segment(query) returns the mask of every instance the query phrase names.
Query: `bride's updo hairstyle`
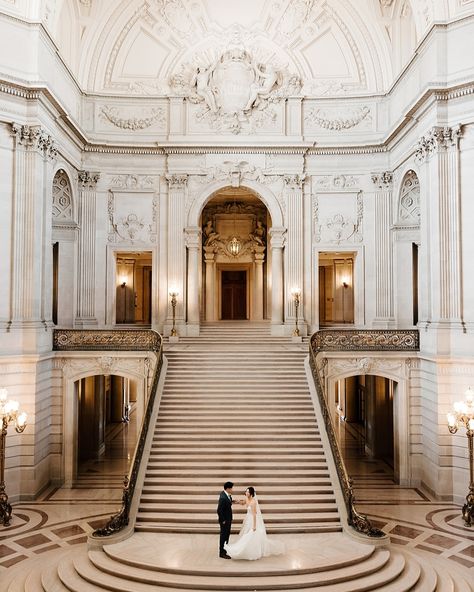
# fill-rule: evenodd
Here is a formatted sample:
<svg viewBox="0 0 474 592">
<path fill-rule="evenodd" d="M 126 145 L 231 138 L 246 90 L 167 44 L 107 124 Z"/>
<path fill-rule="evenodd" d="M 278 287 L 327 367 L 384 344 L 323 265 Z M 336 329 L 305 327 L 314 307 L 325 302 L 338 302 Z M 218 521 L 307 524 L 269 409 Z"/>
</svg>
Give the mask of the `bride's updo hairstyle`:
<svg viewBox="0 0 474 592">
<path fill-rule="evenodd" d="M 249 486 L 251 487 L 247 487 L 247 490 L 252 498 L 254 498 L 256 493 L 255 489 L 253 488 L 255 487 Z"/>
</svg>

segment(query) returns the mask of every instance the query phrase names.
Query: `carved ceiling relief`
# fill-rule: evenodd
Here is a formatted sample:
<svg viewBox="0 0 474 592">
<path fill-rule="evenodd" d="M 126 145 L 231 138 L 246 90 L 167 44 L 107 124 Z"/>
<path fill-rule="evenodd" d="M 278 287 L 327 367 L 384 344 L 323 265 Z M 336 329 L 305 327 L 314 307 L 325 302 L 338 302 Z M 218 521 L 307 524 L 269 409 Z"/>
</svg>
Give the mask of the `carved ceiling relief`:
<svg viewBox="0 0 474 592">
<path fill-rule="evenodd" d="M 108 242 L 113 243 L 120 243 L 133 245 L 138 244 L 156 244 L 158 227 L 158 198 L 154 190 L 155 184 L 159 182 L 153 177 L 142 175 L 119 175 L 111 178 L 108 200 L 108 219 L 109 223 Z"/>
<path fill-rule="evenodd" d="M 97 91 L 116 91 L 129 94 L 170 96 L 177 93 L 188 97 L 201 107 L 195 117 L 217 130 L 225 129 L 237 133 L 246 126 L 254 130 L 260 127 L 276 125 L 279 114 L 275 104 L 285 97 L 299 94 L 304 80 L 304 95 L 309 96 L 344 94 L 376 89 L 368 88 L 366 67 L 374 71 L 372 55 L 363 56 L 351 30 L 334 6 L 314 0 L 284 0 L 266 8 L 267 18 L 262 18 L 260 27 L 249 28 L 236 24 L 228 25 L 228 18 L 221 18 L 219 5 L 212 7 L 198 0 L 190 5 L 183 0 L 148 0 L 135 9 L 106 52 L 108 62 L 101 68 L 103 49 L 97 50 L 89 75 L 89 86 Z M 336 55 L 337 69 L 330 72 L 316 65 L 315 55 L 330 53 Z M 109 106 L 103 116 L 107 119 L 148 120 L 153 114 L 141 114 L 131 117 L 109 112 Z M 156 56 L 156 60 L 149 60 L 149 72 L 140 57 L 143 47 Z M 196 39 L 201 40 L 196 51 Z"/>
</svg>

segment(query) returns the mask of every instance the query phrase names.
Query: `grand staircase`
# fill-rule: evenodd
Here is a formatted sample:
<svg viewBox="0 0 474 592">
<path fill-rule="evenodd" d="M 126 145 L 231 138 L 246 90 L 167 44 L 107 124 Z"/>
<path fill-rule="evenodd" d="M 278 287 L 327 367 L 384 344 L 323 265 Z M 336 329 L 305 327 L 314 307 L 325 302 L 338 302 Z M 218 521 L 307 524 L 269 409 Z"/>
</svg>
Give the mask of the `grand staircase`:
<svg viewBox="0 0 474 592">
<path fill-rule="evenodd" d="M 52 551 L 1 574 L 0 592 L 174 592 L 181 590 L 220 592 L 262 591 L 353 592 L 380 590 L 387 592 L 474 592 L 472 577 L 461 567 L 434 557 L 355 540 L 343 531 L 335 493 L 336 484 L 331 482 L 327 455 L 314 412 L 304 368 L 307 344 L 293 344 L 290 339 L 271 337 L 268 325 L 250 326 L 243 322 L 204 326 L 201 337 L 182 339 L 166 348 L 169 364 L 137 516 L 136 532 L 126 540 L 97 548 L 78 545 L 72 550 Z M 249 484 L 256 487 L 269 534 L 285 543 L 285 555 L 250 562 L 218 559 L 217 497 L 226 479 L 234 480 L 237 497 Z M 234 519 L 234 533 L 239 529 L 243 515 L 237 506 Z"/>
<path fill-rule="evenodd" d="M 250 328 L 245 324 L 205 326 L 201 337 L 185 339 L 166 352 L 169 365 L 137 519 L 136 530 L 144 532 L 213 533 L 217 531 L 216 501 L 225 481 L 233 480 L 238 498 L 249 484 L 256 488 L 268 531 L 272 533 L 323 532 L 341 532 L 339 515 L 304 370 L 304 361 L 308 346 L 293 345 L 289 339 L 271 338 L 268 324 Z M 243 511 L 242 506 L 235 506 L 234 533 L 240 528 Z"/>
</svg>

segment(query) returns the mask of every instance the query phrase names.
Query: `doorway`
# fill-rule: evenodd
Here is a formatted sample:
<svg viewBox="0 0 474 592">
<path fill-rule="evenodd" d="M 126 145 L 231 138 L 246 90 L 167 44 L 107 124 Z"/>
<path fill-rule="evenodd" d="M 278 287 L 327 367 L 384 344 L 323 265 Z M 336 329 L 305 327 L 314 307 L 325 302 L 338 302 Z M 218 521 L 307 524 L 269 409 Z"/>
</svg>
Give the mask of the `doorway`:
<svg viewBox="0 0 474 592">
<path fill-rule="evenodd" d="M 223 320 L 245 320 L 247 317 L 247 270 L 222 270 L 221 275 L 221 308 Z"/>
<path fill-rule="evenodd" d="M 341 324 L 354 324 L 354 253 L 325 253 L 321 252 L 319 255 L 319 316 L 320 326 L 336 325 Z"/>
<path fill-rule="evenodd" d="M 336 429 L 345 462 L 350 465 L 353 473 L 358 475 L 370 472 L 376 473 L 394 481 L 398 480 L 394 452 L 394 394 L 396 383 L 384 377 L 372 375 L 359 375 L 339 380 L 336 384 L 335 399 Z"/>
<path fill-rule="evenodd" d="M 116 323 L 150 326 L 152 321 L 152 252 L 147 252 L 129 253 L 116 253 L 116 276 L 117 280 L 116 293 Z"/>
</svg>

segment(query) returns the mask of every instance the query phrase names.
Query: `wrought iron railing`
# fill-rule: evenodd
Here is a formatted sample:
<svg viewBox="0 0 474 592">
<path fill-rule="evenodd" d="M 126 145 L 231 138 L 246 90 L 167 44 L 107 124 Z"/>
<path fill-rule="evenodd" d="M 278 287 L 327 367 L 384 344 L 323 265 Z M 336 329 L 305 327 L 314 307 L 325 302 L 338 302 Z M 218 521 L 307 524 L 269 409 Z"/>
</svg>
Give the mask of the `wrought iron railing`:
<svg viewBox="0 0 474 592">
<path fill-rule="evenodd" d="M 94 531 L 93 536 L 98 537 L 107 537 L 124 529 L 129 523 L 130 510 L 134 497 L 138 474 L 142 459 L 156 397 L 157 389 L 163 363 L 163 341 L 161 335 L 151 330 L 132 330 L 55 330 L 53 337 L 53 349 L 59 351 L 149 351 L 154 352 L 157 358 L 149 396 L 129 475 L 124 478 L 124 485 L 121 508 L 118 513 L 111 517 L 105 526 Z"/>
<path fill-rule="evenodd" d="M 331 351 L 394 351 L 413 352 L 419 350 L 419 334 L 417 330 L 322 330 L 313 334 L 310 343 L 310 364 L 323 417 L 346 507 L 348 519 L 348 524 L 358 532 L 370 537 L 382 537 L 386 535 L 381 530 L 373 526 L 368 518 L 356 511 L 353 483 L 347 472 L 334 428 L 330 412 L 324 392 L 324 380 L 321 379 L 317 362 L 317 355 L 322 352 Z"/>
</svg>

